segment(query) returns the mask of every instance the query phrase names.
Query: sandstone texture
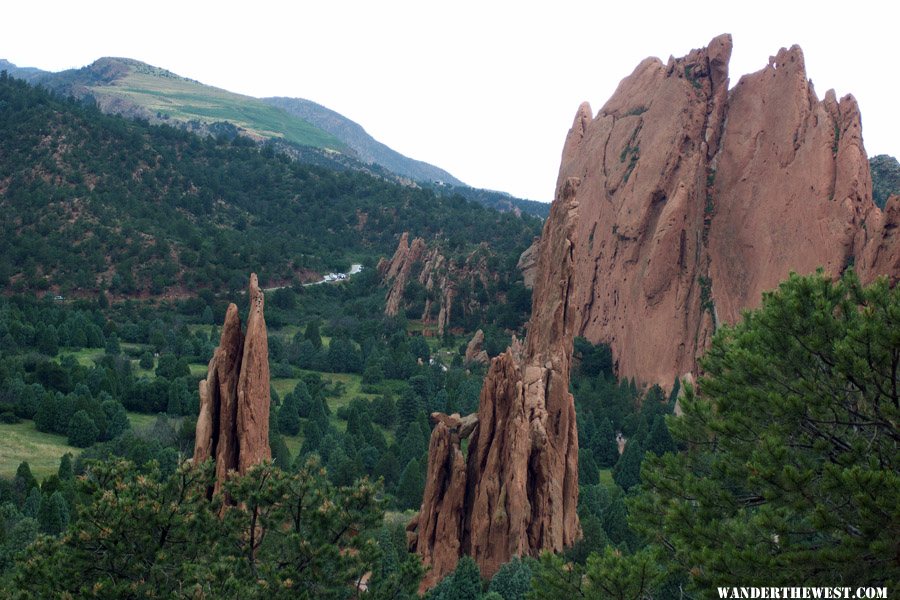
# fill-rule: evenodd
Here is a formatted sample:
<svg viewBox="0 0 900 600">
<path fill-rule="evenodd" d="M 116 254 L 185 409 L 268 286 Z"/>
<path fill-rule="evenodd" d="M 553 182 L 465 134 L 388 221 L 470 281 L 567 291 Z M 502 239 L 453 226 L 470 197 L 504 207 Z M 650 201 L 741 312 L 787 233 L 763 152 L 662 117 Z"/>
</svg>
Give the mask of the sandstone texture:
<svg viewBox="0 0 900 600">
<path fill-rule="evenodd" d="M 474 556 L 483 577 L 489 577 L 516 555 L 537 555 L 544 550 L 560 551 L 582 535 L 576 509 L 578 497 L 577 473 L 578 442 L 573 398 L 569 393 L 569 371 L 576 320 L 571 300 L 575 292 L 574 262 L 577 179 L 565 181 L 558 191 L 542 235 L 534 287 L 532 313 L 524 346 L 515 340 L 510 348 L 492 361 L 481 392 L 477 416 L 432 414 L 435 424 L 430 443 L 426 488 L 421 509 L 406 529 L 410 547 L 419 553 L 429 568 L 422 585 L 425 590 L 453 570 L 462 554 Z M 469 435 L 468 454 L 464 458 L 459 444 Z"/>
<path fill-rule="evenodd" d="M 882 212 L 873 203 L 869 167 L 862 141 L 860 112 L 853 96 L 837 99 L 830 90 L 820 102 L 806 74 L 801 48 L 781 49 L 760 72 L 745 76 L 729 91 L 728 64 L 732 48 L 731 36 L 723 35 L 680 59 L 646 59 L 625 79 L 595 117 L 587 103 L 579 107 L 562 152 L 559 185 L 575 177 L 580 182 L 575 193 L 580 213 L 576 234 L 575 273 L 581 283 L 574 297 L 576 335 L 610 344 L 619 376 L 670 387 L 677 376 L 697 371 L 697 357 L 705 350 L 718 324 L 735 322 L 744 310 L 758 306 L 763 292 L 774 288 L 793 271 L 806 275 L 820 267 L 835 276 L 852 264 L 865 282 L 885 273 L 895 281 L 898 275 L 897 199 Z"/>
<path fill-rule="evenodd" d="M 487 365 L 490 361 L 488 354 L 483 348 L 484 340 L 484 333 L 480 328 L 473 336 L 466 348 L 464 359 L 464 364 L 471 364 L 475 363 Z"/>
<path fill-rule="evenodd" d="M 219 345 L 215 350 L 209 364 L 207 378 L 199 383 L 200 407 L 196 430 L 194 463 L 214 458 L 216 475 L 215 493 L 219 491 L 229 472 L 237 471 L 243 474 L 254 465 L 271 458 L 268 436 L 270 393 L 266 326 L 263 314 L 263 295 L 259 288 L 256 275 L 252 273 L 250 281 L 250 314 L 248 319 L 246 337 L 242 332 L 237 306 L 231 303 L 228 307 Z"/>
</svg>

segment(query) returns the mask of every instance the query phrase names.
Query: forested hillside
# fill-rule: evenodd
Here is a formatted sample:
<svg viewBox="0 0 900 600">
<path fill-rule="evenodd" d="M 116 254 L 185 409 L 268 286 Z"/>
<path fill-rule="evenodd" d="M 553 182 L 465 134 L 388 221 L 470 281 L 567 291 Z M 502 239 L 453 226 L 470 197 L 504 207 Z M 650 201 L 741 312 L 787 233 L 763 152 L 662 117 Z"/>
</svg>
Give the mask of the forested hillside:
<svg viewBox="0 0 900 600">
<path fill-rule="evenodd" d="M 0 205 L 4 212 L 0 245 L 0 286 L 11 291 L 52 289 L 64 294 L 94 294 L 104 287 L 114 296 L 156 295 L 208 288 L 214 291 L 241 288 L 249 269 L 258 271 L 262 284 L 304 282 L 328 270 L 344 268 L 354 261 L 364 263 L 390 253 L 403 230 L 444 244 L 448 253 L 461 255 L 481 241 L 490 239 L 492 250 L 506 260 L 528 247 L 541 224 L 534 218 L 503 214 L 457 197 L 439 197 L 430 191 L 401 186 L 354 171 L 339 172 L 301 164 L 268 147 L 261 148 L 241 137 L 201 138 L 168 126 L 154 126 L 110 116 L 5 76 L 0 79 Z"/>
</svg>

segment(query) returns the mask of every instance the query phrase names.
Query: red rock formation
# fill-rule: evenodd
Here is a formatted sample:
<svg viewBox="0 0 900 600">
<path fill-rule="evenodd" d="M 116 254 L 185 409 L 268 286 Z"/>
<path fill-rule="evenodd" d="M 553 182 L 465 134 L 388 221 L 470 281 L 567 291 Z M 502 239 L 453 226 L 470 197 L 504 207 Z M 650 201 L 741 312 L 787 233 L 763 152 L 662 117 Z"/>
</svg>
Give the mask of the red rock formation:
<svg viewBox="0 0 900 600">
<path fill-rule="evenodd" d="M 409 244 L 409 235 L 406 231 L 401 237 L 396 251 L 390 260 L 381 259 L 377 267 L 383 283 L 390 286 L 386 297 L 385 314 L 392 316 L 397 314 L 401 307 L 404 292 L 412 274 L 418 269 L 417 279 L 428 293 L 421 317 L 423 324 L 435 323 L 437 336 L 441 336 L 449 328 L 451 311 L 457 295 L 457 285 L 464 280 L 473 283 L 478 280 L 486 289 L 490 284 L 487 265 L 488 246 L 484 243 L 469 255 L 461 267 L 452 260 L 447 260 L 435 246 L 428 250 L 423 238 L 416 238 Z M 475 304 L 461 307 L 464 313 L 481 308 Z"/>
<path fill-rule="evenodd" d="M 484 364 L 488 364 L 490 361 L 488 354 L 483 348 L 484 340 L 484 334 L 482 330 L 478 329 L 468 344 L 465 353 L 464 360 L 464 364 L 470 364 L 475 363 Z"/>
<path fill-rule="evenodd" d="M 577 278 L 586 282 L 576 293 L 577 334 L 611 345 L 619 375 L 669 387 L 677 376 L 695 370 L 697 357 L 707 346 L 717 323 L 736 321 L 743 309 L 757 306 L 764 290 L 772 289 L 792 271 L 810 273 L 820 266 L 834 276 L 854 261 L 864 281 L 881 272 L 897 277 L 896 244 L 887 218 L 873 204 L 858 108 L 851 95 L 838 102 L 830 91 L 820 103 L 806 77 L 802 53 L 798 47 L 780 51 L 761 72 L 746 76 L 729 93 L 727 67 L 731 52 L 731 37 L 723 34 L 704 48 L 664 64 L 653 57 L 642 62 L 594 117 L 588 104 L 580 106 L 562 154 L 559 182 L 576 176 L 581 182 L 576 193 L 580 208 L 575 257 Z"/>
<path fill-rule="evenodd" d="M 240 442 L 238 467 L 241 474 L 245 473 L 251 467 L 271 458 L 269 442 L 270 378 L 268 355 L 267 333 L 264 315 L 264 295 L 259 288 L 256 274 L 251 274 L 249 291 L 249 314 L 238 383 L 237 428 L 237 438 Z"/>
<path fill-rule="evenodd" d="M 411 247 L 408 242 L 409 233 L 404 231 L 394 255 L 390 261 L 381 260 L 377 267 L 382 280 L 391 284 L 386 300 L 385 314 L 392 316 L 396 315 L 399 311 L 400 306 L 413 266 L 421 260 L 426 248 L 424 240 L 420 238 L 415 238 Z"/>
<path fill-rule="evenodd" d="M 423 589 L 432 586 L 455 567 L 461 554 L 473 555 L 484 577 L 490 577 L 515 555 L 535 555 L 544 550 L 560 551 L 580 538 L 580 526 L 576 512 L 578 443 L 573 399 L 567 390 L 575 321 L 570 301 L 575 289 L 573 259 L 577 180 L 568 180 L 560 187 L 541 240 L 540 255 L 527 338 L 524 346 L 515 341 L 507 351 L 492 361 L 481 392 L 477 423 L 471 436 L 464 472 L 459 443 L 465 437 L 460 419 L 437 414 L 431 417 L 438 421 L 431 438 L 426 489 L 420 512 L 407 529 L 411 545 L 431 569 L 423 581 Z"/>
<path fill-rule="evenodd" d="M 900 225 L 900 196 L 894 195 L 888 199 L 882 214 L 876 215 L 868 226 L 873 233 L 873 237 L 871 241 L 866 247 L 860 267 L 864 282 L 869 282 L 876 276 L 880 274 L 886 274 L 889 278 L 891 285 L 895 285 L 900 279 L 900 237 L 897 230 Z"/>
<path fill-rule="evenodd" d="M 231 303 L 228 307 L 220 341 L 209 364 L 207 378 L 200 382 L 200 410 L 197 423 L 194 459 L 195 464 L 214 457 L 216 464 L 216 481 L 215 492 L 219 491 L 230 471 L 245 472 L 250 466 L 271 458 L 268 436 L 269 378 L 266 329 L 263 314 L 263 296 L 258 287 L 256 275 L 252 274 L 250 282 L 250 312 L 246 339 L 242 333 L 237 306 Z"/>
</svg>

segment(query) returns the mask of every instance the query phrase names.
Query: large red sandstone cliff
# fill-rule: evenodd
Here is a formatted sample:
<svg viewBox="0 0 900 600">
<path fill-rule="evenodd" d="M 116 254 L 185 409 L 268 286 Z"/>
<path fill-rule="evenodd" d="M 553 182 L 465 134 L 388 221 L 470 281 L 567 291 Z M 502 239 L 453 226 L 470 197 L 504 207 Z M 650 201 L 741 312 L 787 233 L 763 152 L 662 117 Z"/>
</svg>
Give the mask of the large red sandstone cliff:
<svg viewBox="0 0 900 600">
<path fill-rule="evenodd" d="M 506 352 L 492 360 L 482 388 L 477 416 L 432 414 L 435 425 L 430 442 L 425 493 L 420 511 L 407 528 L 410 543 L 430 569 L 423 580 L 423 588 L 431 587 L 455 567 L 460 556 L 467 553 L 475 558 L 483 576 L 490 577 L 515 555 L 536 555 L 543 550 L 559 551 L 575 542 L 581 534 L 577 512 L 578 441 L 573 398 L 569 392 L 569 370 L 576 322 L 570 301 L 576 288 L 573 267 L 577 179 L 571 179 L 561 185 L 542 235 L 534 286 L 532 313 L 525 344 L 514 343 Z M 466 456 L 461 452 L 461 441 L 471 435 Z"/>
<path fill-rule="evenodd" d="M 228 306 L 219 345 L 215 350 L 209 364 L 207 378 L 199 383 L 200 407 L 196 428 L 194 463 L 211 459 L 215 460 L 216 482 L 214 492 L 219 491 L 229 472 L 236 471 L 242 474 L 254 465 L 271 458 L 268 436 L 270 396 L 267 335 L 263 311 L 264 305 L 263 294 L 259 288 L 256 274 L 251 274 L 249 289 L 250 313 L 245 337 L 236 305 L 232 304 Z"/>
<path fill-rule="evenodd" d="M 581 105 L 565 142 L 558 181 L 581 180 L 575 195 L 580 206 L 575 257 L 576 277 L 585 282 L 576 292 L 577 334 L 611 345 L 619 375 L 669 387 L 677 376 L 694 371 L 718 324 L 735 322 L 742 310 L 758 306 L 763 291 L 775 288 L 791 271 L 808 274 L 820 266 L 834 276 L 852 264 L 865 282 L 882 273 L 896 279 L 900 273 L 895 229 L 900 211 L 895 197 L 883 213 L 874 205 L 858 106 L 852 95 L 838 100 L 830 90 L 820 102 L 806 75 L 802 51 L 797 46 L 779 51 L 763 70 L 744 77 L 729 91 L 728 64 L 732 48 L 731 37 L 723 34 L 706 47 L 665 63 L 651 57 L 638 65 L 595 116 L 587 104 Z"/>
</svg>

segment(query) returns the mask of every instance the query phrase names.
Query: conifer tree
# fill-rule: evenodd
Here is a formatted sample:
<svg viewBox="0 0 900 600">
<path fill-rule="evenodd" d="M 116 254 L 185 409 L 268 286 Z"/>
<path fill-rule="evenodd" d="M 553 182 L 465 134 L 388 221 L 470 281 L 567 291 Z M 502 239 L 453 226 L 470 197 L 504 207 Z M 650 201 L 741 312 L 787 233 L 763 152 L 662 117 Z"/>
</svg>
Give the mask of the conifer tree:
<svg viewBox="0 0 900 600">
<path fill-rule="evenodd" d="M 635 527 L 668 550 L 673 567 L 691 575 L 693 586 L 707 591 L 719 585 L 808 585 L 878 586 L 897 583 L 897 541 L 900 537 L 900 436 L 897 425 L 900 414 L 900 286 L 893 288 L 883 279 L 864 289 L 850 270 L 837 282 L 820 274 L 804 277 L 793 275 L 774 292 L 765 295 L 760 309 L 745 314 L 739 325 L 721 328 L 702 362 L 704 376 L 698 381 L 699 393 L 687 385 L 681 400 L 684 416 L 670 421 L 673 436 L 687 447 L 685 452 L 657 457 L 649 453 L 643 472 L 642 492 L 630 509 Z"/>
</svg>

